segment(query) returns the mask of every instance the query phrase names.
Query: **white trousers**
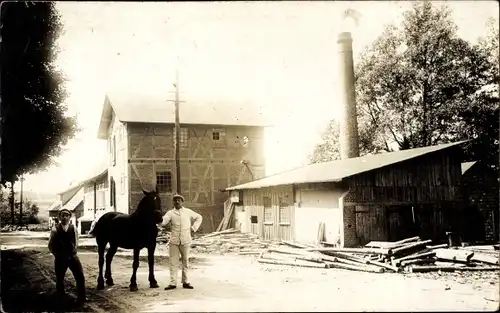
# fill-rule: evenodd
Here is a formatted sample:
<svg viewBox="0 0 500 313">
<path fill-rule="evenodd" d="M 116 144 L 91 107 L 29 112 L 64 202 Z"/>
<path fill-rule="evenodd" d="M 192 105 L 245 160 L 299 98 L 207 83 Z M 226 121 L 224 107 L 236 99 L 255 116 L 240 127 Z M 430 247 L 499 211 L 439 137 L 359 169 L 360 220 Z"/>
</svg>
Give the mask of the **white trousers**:
<svg viewBox="0 0 500 313">
<path fill-rule="evenodd" d="M 189 283 L 188 278 L 189 258 L 189 254 L 190 244 L 181 245 L 169 244 L 169 256 L 170 278 L 170 285 L 177 285 L 177 277 L 179 266 L 179 257 L 182 261 L 182 267 L 181 265 L 182 273 L 182 283 Z"/>
</svg>

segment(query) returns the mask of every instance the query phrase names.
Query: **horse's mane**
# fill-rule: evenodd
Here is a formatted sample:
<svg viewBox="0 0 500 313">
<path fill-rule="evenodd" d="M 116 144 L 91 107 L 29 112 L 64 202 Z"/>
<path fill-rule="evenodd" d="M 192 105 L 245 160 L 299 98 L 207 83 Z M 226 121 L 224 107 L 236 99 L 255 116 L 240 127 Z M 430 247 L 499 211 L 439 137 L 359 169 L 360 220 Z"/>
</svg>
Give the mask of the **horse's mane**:
<svg viewBox="0 0 500 313">
<path fill-rule="evenodd" d="M 136 210 L 130 215 L 132 216 L 139 217 L 145 212 L 147 212 L 149 202 L 151 202 L 153 201 L 152 197 L 148 196 L 144 196 L 139 203 Z M 155 205 L 153 204 L 151 203 L 151 205 Z"/>
</svg>

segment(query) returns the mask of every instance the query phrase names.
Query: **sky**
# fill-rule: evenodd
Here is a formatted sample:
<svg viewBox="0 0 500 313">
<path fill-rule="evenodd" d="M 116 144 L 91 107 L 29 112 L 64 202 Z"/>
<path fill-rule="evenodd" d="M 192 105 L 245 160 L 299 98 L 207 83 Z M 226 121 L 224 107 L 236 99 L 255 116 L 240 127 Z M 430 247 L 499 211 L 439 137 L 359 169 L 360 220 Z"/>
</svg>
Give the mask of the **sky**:
<svg viewBox="0 0 500 313">
<path fill-rule="evenodd" d="M 172 84 L 175 79 L 175 69 L 179 71 L 180 98 L 187 95 L 208 99 L 228 101 L 249 101 L 262 108 L 273 118 L 274 127 L 266 130 L 266 174 L 268 175 L 306 164 L 309 156 L 330 119 L 334 119 L 337 111 L 337 56 L 336 38 L 339 31 L 348 29 L 352 31 L 355 62 L 363 48 L 371 44 L 388 24 L 401 22 L 403 11 L 410 6 L 410 2 L 390 1 L 336 1 L 297 2 L 58 2 L 57 7 L 61 14 L 65 30 L 58 42 L 61 51 L 56 62 L 68 77 L 67 88 L 70 94 L 67 100 L 68 114 L 77 115 L 82 132 L 66 146 L 66 152 L 57 160 L 58 165 L 38 174 L 25 176 L 24 189 L 42 192 L 60 192 L 71 183 L 92 175 L 106 160 L 106 141 L 97 139 L 97 130 L 106 91 L 121 92 L 164 92 L 166 101 L 174 97 Z M 448 5 L 453 11 L 452 17 L 458 28 L 458 36 L 472 42 L 486 34 L 485 22 L 490 16 L 498 20 L 498 5 L 496 1 L 449 1 Z M 359 24 L 355 27 L 341 19 L 342 11 L 350 7 L 360 13 Z"/>
</svg>

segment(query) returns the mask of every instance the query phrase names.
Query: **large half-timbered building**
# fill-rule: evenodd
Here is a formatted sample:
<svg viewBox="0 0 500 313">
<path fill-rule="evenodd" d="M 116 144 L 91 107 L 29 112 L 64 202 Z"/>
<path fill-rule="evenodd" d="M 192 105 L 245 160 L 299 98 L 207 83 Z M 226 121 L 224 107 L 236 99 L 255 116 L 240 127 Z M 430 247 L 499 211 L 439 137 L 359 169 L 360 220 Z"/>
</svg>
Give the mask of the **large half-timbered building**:
<svg viewBox="0 0 500 313">
<path fill-rule="evenodd" d="M 185 205 L 199 212 L 204 218 L 202 231 L 213 231 L 222 219 L 224 203 L 227 199 L 225 188 L 247 182 L 264 176 L 264 159 L 263 154 L 265 121 L 262 113 L 245 104 L 207 102 L 199 103 L 188 101 L 180 104 L 180 150 L 181 192 L 186 200 Z M 110 199 L 110 205 L 117 211 L 128 213 L 133 212 L 143 195 L 142 189 L 159 188 L 165 209 L 172 208 L 171 198 L 176 190 L 175 148 L 174 144 L 175 124 L 174 104 L 160 97 L 142 95 L 130 96 L 107 94 L 104 101 L 98 134 L 98 138 L 108 140 L 109 163 L 108 172 Z"/>
</svg>

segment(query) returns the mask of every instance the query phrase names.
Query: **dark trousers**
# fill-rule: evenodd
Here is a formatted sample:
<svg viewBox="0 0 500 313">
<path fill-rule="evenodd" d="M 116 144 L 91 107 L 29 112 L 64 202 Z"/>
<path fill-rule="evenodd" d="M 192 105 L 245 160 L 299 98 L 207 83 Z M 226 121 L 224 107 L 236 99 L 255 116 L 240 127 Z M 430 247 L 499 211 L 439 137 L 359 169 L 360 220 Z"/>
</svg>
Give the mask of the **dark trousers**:
<svg viewBox="0 0 500 313">
<path fill-rule="evenodd" d="M 64 279 L 66 272 L 69 267 L 75 279 L 77 287 L 78 299 L 85 299 L 85 280 L 81 263 L 77 255 L 69 257 L 62 257 L 60 256 L 55 258 L 56 287 L 58 294 L 63 295 L 64 293 Z"/>
</svg>

